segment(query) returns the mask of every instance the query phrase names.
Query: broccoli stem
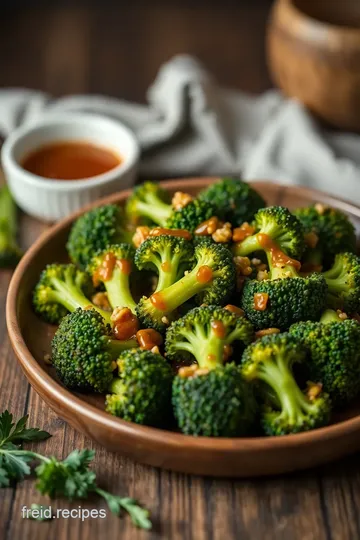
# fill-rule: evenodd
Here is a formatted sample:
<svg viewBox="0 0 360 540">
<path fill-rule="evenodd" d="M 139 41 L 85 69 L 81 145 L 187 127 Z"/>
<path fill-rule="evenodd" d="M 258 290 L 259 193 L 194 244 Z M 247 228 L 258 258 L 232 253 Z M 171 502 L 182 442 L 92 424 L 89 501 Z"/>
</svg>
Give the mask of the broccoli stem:
<svg viewBox="0 0 360 540">
<path fill-rule="evenodd" d="M 138 347 L 138 343 L 136 339 L 122 340 L 110 339 L 109 342 L 108 346 L 108 350 L 113 360 L 116 360 L 121 353 L 126 350 L 136 348 Z"/>
<path fill-rule="evenodd" d="M 180 254 L 174 255 L 172 253 L 170 247 L 166 247 L 161 255 L 161 260 L 157 259 L 153 261 L 158 270 L 158 281 L 157 286 L 155 292 L 162 290 L 169 287 L 176 282 L 179 276 L 179 268 L 182 262 Z M 163 267 L 166 263 L 167 267 Z"/>
<path fill-rule="evenodd" d="M 336 311 L 335 311 L 331 309 L 328 309 L 324 311 L 320 319 L 320 323 L 327 324 L 328 324 L 332 322 L 342 322 L 342 319 L 340 319 Z"/>
<path fill-rule="evenodd" d="M 282 279 L 290 277 L 299 277 L 299 275 L 294 267 L 290 265 L 287 265 L 283 267 L 272 266 L 269 260 L 269 265 L 271 278 L 272 280 L 277 279 Z"/>
<path fill-rule="evenodd" d="M 218 366 L 223 364 L 224 352 L 224 345 L 228 342 L 228 338 L 224 339 L 217 337 L 213 330 L 210 330 L 210 333 L 206 332 L 204 328 L 196 328 L 196 333 L 191 332 L 184 332 L 183 336 L 187 341 L 177 343 L 173 344 L 175 348 L 181 351 L 185 350 L 194 356 L 200 368 L 206 368 L 211 370 Z"/>
<path fill-rule="evenodd" d="M 204 283 L 199 282 L 197 275 L 200 267 L 204 265 L 198 263 L 194 269 L 182 278 L 169 287 L 156 294 L 161 295 L 161 299 L 165 306 L 165 310 L 160 307 L 156 309 L 165 313 L 170 313 L 176 310 L 177 308 L 188 300 L 208 287 L 210 282 Z"/>
<path fill-rule="evenodd" d="M 15 237 L 17 227 L 16 222 L 16 208 L 10 192 L 8 186 L 3 186 L 0 190 L 0 244 L 6 242 L 6 245 L 9 241 L 9 238 L 12 239 Z"/>
<path fill-rule="evenodd" d="M 168 219 L 173 211 L 172 206 L 163 202 L 159 198 L 152 194 L 148 194 L 146 198 L 146 202 L 138 201 L 136 206 L 139 213 L 146 217 L 150 219 L 155 223 L 161 226 L 165 226 Z"/>
<path fill-rule="evenodd" d="M 237 256 L 246 256 L 256 251 L 258 251 L 263 250 L 263 249 L 259 243 L 257 234 L 253 234 L 255 235 L 249 236 L 242 241 L 236 244 L 235 245 L 234 250 L 234 254 Z"/>
<path fill-rule="evenodd" d="M 16 208 L 10 192 L 7 186 L 3 186 L 0 190 L 0 267 L 4 267 L 13 266 L 17 263 L 21 256 L 21 251 L 17 244 L 16 239 L 17 224 L 16 221 Z"/>
<path fill-rule="evenodd" d="M 107 323 L 111 323 L 111 313 L 103 310 L 92 304 L 90 300 L 86 296 L 82 294 L 80 289 L 71 281 L 69 276 L 66 273 L 65 283 L 55 277 L 50 280 L 55 290 L 49 290 L 48 295 L 48 300 L 51 302 L 58 303 L 64 306 L 68 311 L 72 312 L 79 308 L 85 309 L 90 306 L 100 313 Z"/>
<path fill-rule="evenodd" d="M 340 259 L 336 261 L 333 267 L 327 271 L 323 273 L 325 279 L 329 288 L 330 293 L 335 293 L 347 292 L 349 289 L 348 281 L 349 277 L 346 271 L 343 266 L 342 262 Z"/>
<path fill-rule="evenodd" d="M 297 425 L 301 422 L 305 415 L 310 413 L 314 407 L 309 401 L 305 395 L 300 389 L 295 380 L 292 373 L 283 357 L 278 356 L 275 361 L 268 360 L 263 363 L 258 371 L 258 378 L 266 383 L 275 393 L 275 399 L 271 392 L 268 395 L 274 406 L 279 407 L 281 411 L 280 417 L 286 418 L 289 423 Z"/>
<path fill-rule="evenodd" d="M 103 282 L 108 295 L 108 298 L 112 308 L 121 307 L 128 307 L 133 313 L 135 310 L 136 304 L 132 296 L 130 289 L 129 282 L 129 275 L 123 272 L 117 267 L 115 267 L 112 273 L 112 277 L 110 279 Z"/>
</svg>

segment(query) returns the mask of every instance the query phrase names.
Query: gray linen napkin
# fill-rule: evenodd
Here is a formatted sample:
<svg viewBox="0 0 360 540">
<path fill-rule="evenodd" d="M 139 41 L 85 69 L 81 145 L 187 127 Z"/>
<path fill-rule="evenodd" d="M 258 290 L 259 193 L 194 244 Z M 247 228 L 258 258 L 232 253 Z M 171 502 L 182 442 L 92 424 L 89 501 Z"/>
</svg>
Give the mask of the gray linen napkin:
<svg viewBox="0 0 360 540">
<path fill-rule="evenodd" d="M 42 115 L 57 111 L 83 111 L 104 114 L 123 121 L 135 132 L 142 148 L 141 173 L 148 176 L 168 176 L 241 174 L 245 180 L 267 179 L 286 184 L 297 184 L 310 186 L 353 201 L 360 204 L 360 135 L 330 132 L 320 127 L 302 106 L 296 101 L 284 99 L 278 91 L 270 91 L 256 98 L 242 93 L 221 88 L 197 60 L 187 56 L 179 56 L 162 66 L 155 81 L 147 93 L 148 105 L 140 105 L 102 96 L 73 96 L 52 100 L 48 95 L 28 90 L 8 89 L 0 91 L 0 131 L 5 136 L 21 123 L 35 121 Z"/>
</svg>

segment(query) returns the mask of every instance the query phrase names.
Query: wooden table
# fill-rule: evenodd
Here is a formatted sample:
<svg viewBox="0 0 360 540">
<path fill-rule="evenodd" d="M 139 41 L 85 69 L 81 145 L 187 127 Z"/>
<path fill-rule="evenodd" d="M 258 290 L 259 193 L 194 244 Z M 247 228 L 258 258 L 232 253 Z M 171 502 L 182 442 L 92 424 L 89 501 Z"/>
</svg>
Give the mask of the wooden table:
<svg viewBox="0 0 360 540">
<path fill-rule="evenodd" d="M 139 465 L 118 455 L 110 454 L 83 437 L 55 416 L 28 385 L 16 361 L 7 337 L 4 314 L 5 298 L 12 272 L 4 271 L 0 273 L 0 411 L 7 407 L 18 417 L 28 412 L 31 424 L 48 430 L 54 436 L 40 447 L 44 452 L 64 457 L 75 448 L 91 447 L 96 450 L 95 466 L 101 485 L 115 493 L 134 496 L 151 510 L 154 527 L 150 533 L 134 529 L 128 518 L 121 520 L 109 514 L 106 519 L 94 519 L 83 522 L 73 519 L 60 519 L 45 524 L 21 519 L 22 505 L 48 501 L 37 494 L 30 479 L 12 489 L 0 490 L 0 539 L 15 540 L 72 540 L 97 538 L 187 540 L 274 540 L 352 540 L 360 538 L 360 467 L 356 456 L 318 469 L 277 478 L 229 481 L 186 476 Z M 0 23 L 0 85 L 33 87 L 54 94 L 93 92 L 110 94 L 134 100 L 144 100 L 145 89 L 153 79 L 160 64 L 176 53 L 187 52 L 198 55 L 224 84 L 256 92 L 266 89 L 270 84 L 266 71 L 263 50 L 263 33 L 269 5 L 268 1 L 179 1 L 173 2 L 132 3 L 131 7 L 113 7 L 111 2 L 102 2 L 100 7 L 74 3 L 34 6 L 24 3 L 20 12 L 8 6 L 3 12 Z M 30 246 L 45 226 L 29 217 L 21 216 L 21 242 L 24 247 Z M 56 501 L 54 508 L 76 508 L 79 504 Z M 95 500 L 81 506 L 100 508 L 103 504 Z"/>
</svg>

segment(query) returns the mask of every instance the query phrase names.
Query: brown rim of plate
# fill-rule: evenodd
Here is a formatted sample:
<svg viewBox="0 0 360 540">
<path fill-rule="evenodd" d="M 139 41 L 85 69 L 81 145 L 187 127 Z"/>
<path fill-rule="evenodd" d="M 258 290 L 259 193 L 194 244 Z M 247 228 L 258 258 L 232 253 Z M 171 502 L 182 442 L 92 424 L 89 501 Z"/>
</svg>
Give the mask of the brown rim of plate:
<svg viewBox="0 0 360 540">
<path fill-rule="evenodd" d="M 306 446 L 309 442 L 326 441 L 344 434 L 360 432 L 360 415 L 322 428 L 307 432 L 279 437 L 226 438 L 194 437 L 178 433 L 131 423 L 112 416 L 83 401 L 57 382 L 42 369 L 27 347 L 22 335 L 18 322 L 16 311 L 16 301 L 22 277 L 31 261 L 42 247 L 55 235 L 87 210 L 103 204 L 115 203 L 125 199 L 132 190 L 126 190 L 112 195 L 97 201 L 76 212 L 45 231 L 25 254 L 16 268 L 9 287 L 6 306 L 6 318 L 10 341 L 23 370 L 30 379 L 42 388 L 44 392 L 56 400 L 60 407 L 72 413 L 80 413 L 83 418 L 119 433 L 135 436 L 141 444 L 152 443 L 166 443 L 169 450 L 184 447 L 200 450 L 212 450 L 216 452 L 234 453 L 263 451 L 265 446 L 277 449 Z M 257 184 L 278 187 L 285 193 L 290 189 L 293 194 L 306 195 L 314 201 L 317 195 L 323 202 L 335 206 L 341 210 L 350 212 L 360 217 L 360 209 L 345 201 L 337 199 L 326 194 L 312 189 L 296 186 L 284 186 L 271 182 L 261 182 Z M 201 178 L 171 180 L 162 183 L 166 188 L 184 190 L 188 184 L 193 188 L 203 188 L 216 178 L 207 177 Z"/>
</svg>

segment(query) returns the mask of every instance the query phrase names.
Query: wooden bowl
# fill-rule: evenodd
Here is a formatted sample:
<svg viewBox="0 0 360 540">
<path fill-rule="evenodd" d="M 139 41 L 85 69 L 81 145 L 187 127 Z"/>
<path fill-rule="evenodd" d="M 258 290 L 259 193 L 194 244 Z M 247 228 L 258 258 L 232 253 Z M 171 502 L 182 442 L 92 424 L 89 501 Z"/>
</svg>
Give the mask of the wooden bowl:
<svg viewBox="0 0 360 540">
<path fill-rule="evenodd" d="M 79 216 L 79 212 L 57 224 L 39 238 L 22 259 L 13 276 L 8 293 L 6 316 L 11 343 L 28 380 L 35 390 L 59 416 L 109 450 L 123 453 L 143 463 L 177 471 L 215 476 L 239 477 L 275 474 L 308 467 L 332 460 L 360 448 L 360 407 L 356 404 L 334 419 L 334 424 L 311 432 L 281 437 L 237 438 L 196 438 L 177 433 L 138 425 L 120 420 L 104 412 L 104 398 L 100 396 L 75 394 L 64 388 L 57 379 L 53 368 L 44 363 L 44 355 L 50 351 L 50 341 L 55 328 L 41 322 L 31 310 L 31 293 L 41 271 L 47 263 L 67 260 L 65 245 L 71 224 Z M 321 193 L 298 187 L 283 187 L 271 183 L 259 182 L 256 187 L 269 204 L 282 204 L 292 208 L 317 201 L 337 207 L 348 213 L 356 226 L 360 229 L 360 209 Z M 215 180 L 208 178 L 164 182 L 164 186 L 173 192 L 179 190 L 195 194 Z M 124 191 L 102 200 L 91 206 L 107 203 L 123 203 L 130 192 Z"/>
<path fill-rule="evenodd" d="M 267 43 L 269 68 L 274 81 L 288 96 L 297 98 L 319 117 L 338 128 L 360 131 L 360 2 L 353 0 L 277 0 L 271 13 L 268 30 Z"/>
</svg>

